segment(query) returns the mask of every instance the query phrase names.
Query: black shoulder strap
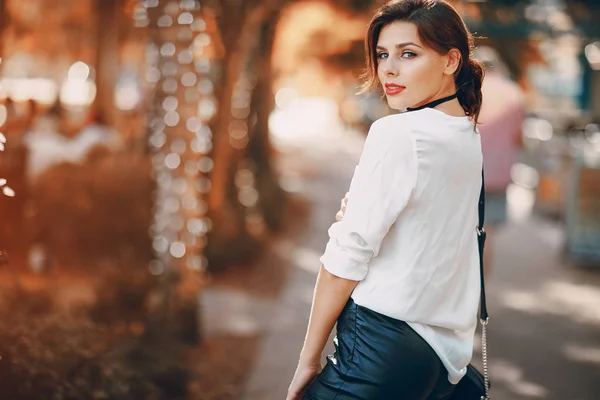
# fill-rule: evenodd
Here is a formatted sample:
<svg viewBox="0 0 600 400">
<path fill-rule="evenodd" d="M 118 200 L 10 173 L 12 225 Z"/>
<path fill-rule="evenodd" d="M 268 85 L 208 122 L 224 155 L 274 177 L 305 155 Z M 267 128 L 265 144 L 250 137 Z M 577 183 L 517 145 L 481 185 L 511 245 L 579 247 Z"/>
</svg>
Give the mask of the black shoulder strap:
<svg viewBox="0 0 600 400">
<path fill-rule="evenodd" d="M 484 173 L 482 168 L 482 182 L 479 200 L 479 219 L 477 229 L 479 253 L 480 275 L 481 290 L 480 309 L 480 317 L 482 321 L 487 321 L 488 317 L 486 302 L 483 261 L 483 254 L 486 237 L 486 233 L 483 229 L 485 213 L 485 194 Z M 415 111 L 427 108 L 432 108 L 438 105 L 451 100 L 457 97 L 456 92 L 455 94 L 436 100 L 415 108 L 407 108 L 407 111 Z"/>
<path fill-rule="evenodd" d="M 482 182 L 479 200 L 478 209 L 479 219 L 478 217 L 477 235 L 479 251 L 480 279 L 481 288 L 480 311 L 480 319 L 483 321 L 487 321 L 488 317 L 486 302 L 485 286 L 483 262 L 483 254 L 486 237 L 486 233 L 483 228 L 485 216 L 485 191 L 484 174 L 482 169 Z"/>
</svg>

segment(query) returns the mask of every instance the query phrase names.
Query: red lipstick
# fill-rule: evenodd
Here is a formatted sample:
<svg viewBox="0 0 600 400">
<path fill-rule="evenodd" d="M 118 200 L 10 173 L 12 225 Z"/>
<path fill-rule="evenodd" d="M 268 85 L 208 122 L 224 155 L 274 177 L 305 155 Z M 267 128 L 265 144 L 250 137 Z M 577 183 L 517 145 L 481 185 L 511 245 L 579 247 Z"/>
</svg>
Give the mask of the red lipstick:
<svg viewBox="0 0 600 400">
<path fill-rule="evenodd" d="M 399 94 L 406 88 L 403 86 L 398 85 L 394 84 L 388 84 L 390 83 L 386 84 L 385 85 L 385 89 L 386 95 L 391 96 Z"/>
</svg>

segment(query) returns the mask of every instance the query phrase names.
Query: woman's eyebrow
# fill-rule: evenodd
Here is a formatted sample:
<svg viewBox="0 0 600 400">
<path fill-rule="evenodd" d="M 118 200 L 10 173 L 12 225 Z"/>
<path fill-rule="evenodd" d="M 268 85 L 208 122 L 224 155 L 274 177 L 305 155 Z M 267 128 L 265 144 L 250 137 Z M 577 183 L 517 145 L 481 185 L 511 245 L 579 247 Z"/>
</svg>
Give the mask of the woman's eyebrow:
<svg viewBox="0 0 600 400">
<path fill-rule="evenodd" d="M 413 42 L 404 42 L 395 45 L 396 48 L 402 48 L 406 47 L 410 45 L 420 48 L 422 48 L 422 47 Z M 386 50 L 386 48 L 378 45 L 377 47 L 376 45 L 377 50 Z"/>
</svg>

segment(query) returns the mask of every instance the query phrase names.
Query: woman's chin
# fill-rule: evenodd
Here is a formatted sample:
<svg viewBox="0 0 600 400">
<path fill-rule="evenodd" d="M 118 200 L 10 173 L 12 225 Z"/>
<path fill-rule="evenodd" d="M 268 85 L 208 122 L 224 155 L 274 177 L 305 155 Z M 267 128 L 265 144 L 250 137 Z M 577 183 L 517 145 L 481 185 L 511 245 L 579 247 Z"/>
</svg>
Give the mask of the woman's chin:
<svg viewBox="0 0 600 400">
<path fill-rule="evenodd" d="M 401 111 L 407 108 L 408 106 L 405 101 L 403 101 L 399 99 L 391 97 L 386 97 L 388 105 L 390 108 L 398 111 Z"/>
</svg>

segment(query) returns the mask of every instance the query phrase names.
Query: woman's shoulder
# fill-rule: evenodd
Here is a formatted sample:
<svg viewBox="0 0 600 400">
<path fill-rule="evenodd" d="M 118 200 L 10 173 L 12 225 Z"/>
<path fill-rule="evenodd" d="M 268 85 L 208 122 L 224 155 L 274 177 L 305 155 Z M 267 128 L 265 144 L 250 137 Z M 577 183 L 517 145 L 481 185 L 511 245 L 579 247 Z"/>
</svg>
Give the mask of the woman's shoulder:
<svg viewBox="0 0 600 400">
<path fill-rule="evenodd" d="M 411 113 L 398 113 L 396 114 L 391 114 L 380 118 L 376 120 L 371 124 L 370 133 L 372 132 L 380 134 L 392 134 L 396 135 L 399 133 L 410 133 L 412 129 L 412 124 L 414 123 L 414 119 Z"/>
<path fill-rule="evenodd" d="M 365 141 L 365 152 L 372 154 L 388 155 L 394 157 L 407 153 L 406 156 L 413 153 L 415 146 L 415 139 L 409 122 L 409 118 L 402 114 L 393 114 L 380 118 L 372 123 Z"/>
<path fill-rule="evenodd" d="M 376 135 L 394 134 L 395 137 L 399 133 L 404 133 L 406 137 L 416 137 L 417 142 L 423 139 L 430 139 L 431 134 L 435 133 L 434 137 L 437 137 L 439 132 L 461 132 L 469 130 L 475 132 L 475 127 L 471 119 L 466 116 L 453 116 L 435 109 L 427 108 L 425 109 L 388 115 L 377 120 L 371 125 L 370 134 L 372 131 Z"/>
<path fill-rule="evenodd" d="M 372 123 L 367 136 L 367 142 L 376 143 L 381 146 L 392 146 L 396 144 L 406 145 L 412 143 L 413 139 L 411 124 L 411 119 L 406 113 L 400 113 L 396 114 L 391 114 L 378 119 Z"/>
<path fill-rule="evenodd" d="M 388 115 L 380 118 L 374 121 L 371 126 L 371 129 L 379 131 L 390 130 L 396 132 L 400 130 L 409 131 L 410 129 L 410 123 L 412 119 L 411 113 L 405 112 Z"/>
</svg>

